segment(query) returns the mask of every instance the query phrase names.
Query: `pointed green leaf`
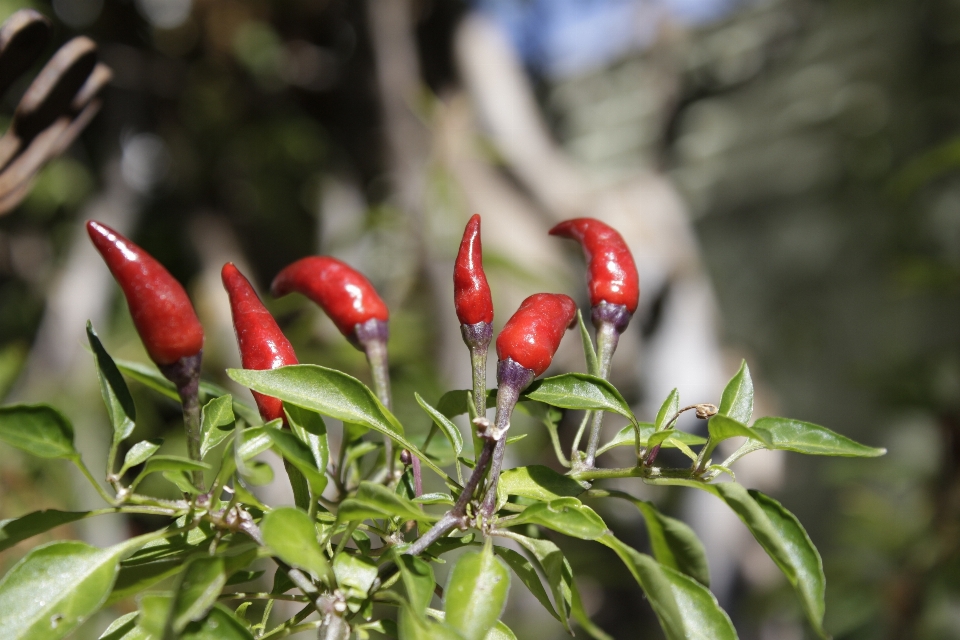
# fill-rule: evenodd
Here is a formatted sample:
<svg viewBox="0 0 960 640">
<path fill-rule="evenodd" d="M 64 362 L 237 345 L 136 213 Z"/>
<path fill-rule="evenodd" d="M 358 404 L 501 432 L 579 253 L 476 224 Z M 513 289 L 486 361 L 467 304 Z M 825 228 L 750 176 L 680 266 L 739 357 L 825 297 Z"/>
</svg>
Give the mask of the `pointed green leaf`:
<svg viewBox="0 0 960 640">
<path fill-rule="evenodd" d="M 607 527 L 601 518 L 591 508 L 583 505 L 577 498 L 558 498 L 549 502 L 535 504 L 528 507 L 514 519 L 510 520 L 508 526 L 517 526 L 521 524 L 536 524 L 552 529 L 569 536 L 587 540 L 596 540 L 608 532 Z"/>
<path fill-rule="evenodd" d="M 426 403 L 418 393 L 414 393 L 415 397 L 418 403 L 421 407 L 431 418 L 436 425 L 450 442 L 454 450 L 456 457 L 459 457 L 463 449 L 463 440 L 462 435 L 458 427 L 443 414 Z"/>
<path fill-rule="evenodd" d="M 485 637 L 484 640 L 517 640 L 516 636 L 502 621 L 498 621 Z"/>
<path fill-rule="evenodd" d="M 245 624 L 231 611 L 222 604 L 217 603 L 202 620 L 190 623 L 181 633 L 174 636 L 179 640 L 253 640 L 253 636 Z M 152 640 L 164 637 L 165 622 L 172 606 L 172 597 L 168 595 L 150 594 L 140 599 L 139 607 L 138 625 L 149 634 Z"/>
<path fill-rule="evenodd" d="M 718 413 L 748 426 L 752 419 L 754 400 L 754 389 L 748 366 L 745 359 L 735 376 L 730 380 L 723 391 L 718 409 Z"/>
<path fill-rule="evenodd" d="M 34 549 L 18 562 L 0 581 L 0 626 L 4 637 L 12 640 L 33 639 L 53 640 L 64 637 L 100 608 L 109 594 L 117 573 L 118 564 L 125 548 L 120 545 L 106 549 L 97 549 L 81 542 L 67 541 L 51 543 Z"/>
<path fill-rule="evenodd" d="M 317 469 L 322 472 L 326 470 L 329 458 L 329 450 L 326 425 L 318 413 L 293 405 L 283 407 L 292 430 L 310 449 Z"/>
<path fill-rule="evenodd" d="M 158 472 L 183 472 L 188 473 L 195 470 L 203 471 L 212 468 L 209 464 L 178 456 L 166 455 L 155 455 L 147 460 L 143 470 L 138 475 L 131 484 L 131 489 L 135 489 L 148 475 Z"/>
<path fill-rule="evenodd" d="M 285 460 L 289 461 L 305 478 L 315 496 L 321 496 L 327 484 L 327 478 L 324 472 L 316 467 L 316 463 L 312 453 L 306 444 L 305 444 L 290 431 L 273 428 L 267 428 L 266 432 Z"/>
<path fill-rule="evenodd" d="M 137 626 L 138 612 L 134 611 L 118 618 L 111 623 L 99 638 L 99 640 L 150 640 L 149 634 L 141 628 Z"/>
<path fill-rule="evenodd" d="M 431 566 L 420 558 L 408 555 L 400 555 L 396 560 L 407 595 L 408 600 L 414 612 L 422 616 L 432 599 L 436 585 L 433 571 Z"/>
<path fill-rule="evenodd" d="M 616 413 L 629 419 L 634 424 L 636 420 L 629 406 L 620 393 L 612 384 L 602 378 L 580 373 L 568 373 L 536 381 L 529 386 L 521 398 L 539 401 L 554 406 L 567 409 L 600 410 Z"/>
<path fill-rule="evenodd" d="M 680 407 L 678 390 L 674 388 L 665 400 L 658 412 L 655 423 L 655 431 L 661 431 L 667 427 L 668 423 L 679 411 Z"/>
<path fill-rule="evenodd" d="M 93 328 L 92 323 L 88 321 L 86 327 L 87 337 L 94 354 L 101 393 L 113 430 L 113 442 L 114 446 L 129 436 L 135 427 L 136 414 L 133 400 L 128 388 L 117 366 L 105 349 Z"/>
<path fill-rule="evenodd" d="M 874 457 L 886 454 L 886 450 L 882 448 L 875 448 L 863 445 L 819 425 L 786 418 L 764 417 L 755 422 L 753 429 L 763 434 L 769 442 L 768 448 L 793 451 L 811 455 L 857 457 Z"/>
<path fill-rule="evenodd" d="M 779 567 L 798 594 L 807 616 L 818 635 L 827 637 L 823 629 L 825 579 L 819 554 L 797 519 L 776 501 L 756 491 L 748 491 L 739 484 L 731 482 L 708 484 L 689 480 L 666 479 L 653 482 L 654 484 L 677 485 L 697 488 L 713 494 L 725 502 L 737 514 L 767 553 Z"/>
<path fill-rule="evenodd" d="M 529 590 L 550 614 L 559 620 L 560 616 L 551 602 L 544 588 L 540 577 L 533 565 L 527 558 L 509 548 L 495 546 L 494 550 L 511 568 Z"/>
<path fill-rule="evenodd" d="M 598 449 L 597 456 L 618 446 L 634 446 L 636 441 L 634 427 L 629 425 L 624 428 L 610 441 Z M 670 432 L 674 434 L 661 443 L 662 448 L 676 448 L 675 442 L 679 442 L 688 446 L 694 446 L 704 444 L 707 439 L 685 432 L 670 429 Z M 651 423 L 638 423 L 641 437 L 640 446 L 649 446 L 649 440 L 656 432 L 655 425 Z"/>
<path fill-rule="evenodd" d="M 509 588 L 509 574 L 502 562 L 493 554 L 491 544 L 486 544 L 481 552 L 469 551 L 459 558 L 449 577 L 444 600 L 445 622 L 468 640 L 483 640 L 487 634 L 496 624 L 504 608 Z"/>
<path fill-rule="evenodd" d="M 585 491 L 585 487 L 571 478 L 560 474 L 545 466 L 539 465 L 531 465 L 507 470 L 502 473 L 498 486 L 498 491 L 502 491 L 507 495 L 516 495 L 543 501 L 549 501 L 557 498 L 578 496 Z"/>
<path fill-rule="evenodd" d="M 123 464 L 117 476 L 121 477 L 131 468 L 144 462 L 156 453 L 164 441 L 158 438 L 141 441 L 135 444 L 126 453 Z"/>
<path fill-rule="evenodd" d="M 24 540 L 64 524 L 83 519 L 93 514 L 89 511 L 81 511 L 69 512 L 50 509 L 33 512 L 20 517 L 0 521 L 0 551 L 7 549 Z"/>
<path fill-rule="evenodd" d="M 71 458 L 78 455 L 73 444 L 74 433 L 71 422 L 54 408 L 44 404 L 36 405 L 19 404 L 0 408 L 0 440 L 36 456 L 46 458 Z"/>
<path fill-rule="evenodd" d="M 171 608 L 169 625 L 179 635 L 189 623 L 201 620 L 213 606 L 226 582 L 224 558 L 207 556 L 191 560 L 187 565 L 178 582 Z"/>
<path fill-rule="evenodd" d="M 295 508 L 284 507 L 272 510 L 265 515 L 260 525 L 264 543 L 273 554 L 288 564 L 310 572 L 316 577 L 330 583 L 333 576 L 332 569 L 317 539 L 315 524 L 307 514 Z"/>
<path fill-rule="evenodd" d="M 710 440 L 707 448 L 703 455 L 703 460 L 707 461 L 719 443 L 727 439 L 735 437 L 745 437 L 749 439 L 758 441 L 765 446 L 769 445 L 766 433 L 755 431 L 744 424 L 722 414 L 716 414 L 708 420 L 708 429 Z"/>
<path fill-rule="evenodd" d="M 460 415 L 467 414 L 472 410 L 473 406 L 469 398 L 472 393 L 470 390 L 453 390 L 444 393 L 436 404 L 436 409 L 442 414 L 448 418 L 452 418 Z M 496 406 L 496 389 L 492 389 L 488 391 L 486 402 L 486 408 L 491 408 Z"/>
<path fill-rule="evenodd" d="M 615 551 L 640 585 L 658 618 L 668 640 L 736 640 L 737 634 L 728 616 L 719 606 L 713 595 L 703 585 L 675 570 L 660 564 L 654 558 L 636 551 L 611 535 L 606 535 L 599 541 Z"/>
<path fill-rule="evenodd" d="M 358 555 L 353 555 L 347 552 L 341 552 L 334 557 L 333 567 L 338 587 L 348 598 L 365 599 L 377 577 L 378 571 L 378 565 L 370 558 Z"/>
<path fill-rule="evenodd" d="M 596 351 L 591 337 L 588 330 L 585 325 L 582 315 L 579 309 L 577 311 L 577 320 L 587 368 L 587 374 L 594 376 L 599 376 L 599 366 Z"/>
<path fill-rule="evenodd" d="M 508 537 L 518 542 L 537 564 L 542 571 L 551 590 L 555 606 L 560 620 L 567 632 L 572 634 L 568 619 L 570 614 L 571 608 L 572 593 L 575 588 L 572 571 L 569 564 L 557 545 L 548 540 L 537 539 L 511 533 Z"/>
<path fill-rule="evenodd" d="M 644 517 L 653 553 L 657 561 L 664 565 L 688 575 L 705 586 L 709 586 L 709 569 L 704 547 L 692 529 L 681 521 L 662 514 L 652 503 L 634 498 L 628 494 L 618 491 L 605 491 L 609 496 L 624 499 L 634 504 Z"/>
<path fill-rule="evenodd" d="M 218 445 L 230 435 L 231 429 L 226 428 L 235 422 L 232 395 L 224 395 L 211 400 L 201 409 L 201 457 L 205 457 L 207 453 Z"/>
<path fill-rule="evenodd" d="M 410 604 L 404 603 L 401 607 L 398 623 L 398 637 L 404 640 L 465 640 L 462 636 L 447 625 L 442 622 L 427 619 L 424 612 L 417 613 Z"/>
<path fill-rule="evenodd" d="M 230 369 L 226 372 L 233 380 L 255 391 L 279 398 L 285 402 L 341 420 L 375 430 L 390 438 L 421 459 L 424 465 L 446 478 L 445 473 L 404 436 L 403 427 L 388 409 L 384 407 L 373 393 L 357 379 L 341 372 L 316 365 L 293 365 L 265 371 Z"/>
<path fill-rule="evenodd" d="M 405 521 L 412 520 L 426 522 L 434 521 L 438 518 L 421 510 L 416 504 L 382 485 L 370 482 L 362 482 L 354 497 L 344 500 L 339 507 L 337 515 L 338 523 L 353 522 L 360 522 L 367 519 L 375 519 L 399 517 Z"/>
</svg>

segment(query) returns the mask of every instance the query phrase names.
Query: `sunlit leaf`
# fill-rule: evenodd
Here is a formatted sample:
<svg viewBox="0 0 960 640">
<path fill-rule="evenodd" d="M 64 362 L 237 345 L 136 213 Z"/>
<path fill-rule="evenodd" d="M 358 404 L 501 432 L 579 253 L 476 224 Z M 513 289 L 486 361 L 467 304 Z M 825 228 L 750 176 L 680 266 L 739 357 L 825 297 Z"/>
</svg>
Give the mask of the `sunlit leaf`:
<svg viewBox="0 0 960 640">
<path fill-rule="evenodd" d="M 418 403 L 429 416 L 449 441 L 454 450 L 455 456 L 459 457 L 463 449 L 463 440 L 462 435 L 458 427 L 443 414 L 426 403 L 418 393 L 414 393 L 415 397 Z"/>
<path fill-rule="evenodd" d="M 337 512 L 338 522 L 358 522 L 368 519 L 375 519 L 399 517 L 405 521 L 412 520 L 427 522 L 433 521 L 438 518 L 421 510 L 416 504 L 382 485 L 363 481 L 354 496 L 342 502 Z"/>
<path fill-rule="evenodd" d="M 207 453 L 218 445 L 230 435 L 231 429 L 224 429 L 235 422 L 232 396 L 226 395 L 211 399 L 201 410 L 201 457 L 205 457 Z"/>
<path fill-rule="evenodd" d="M 587 368 L 587 373 L 593 376 L 599 376 L 599 367 L 597 355 L 593 342 L 585 324 L 579 308 L 577 311 L 577 320 L 583 349 Z"/>
<path fill-rule="evenodd" d="M 599 448 L 596 455 L 599 455 L 616 447 L 625 446 L 635 446 L 635 435 L 634 426 L 628 426 L 620 430 L 613 439 Z M 668 432 L 674 434 L 660 444 L 664 448 L 673 448 L 678 446 L 674 443 L 679 442 L 688 446 L 694 446 L 704 444 L 707 439 L 685 432 L 672 429 Z M 655 425 L 651 423 L 638 423 L 641 436 L 639 446 L 648 446 L 650 437 L 656 433 Z"/>
<path fill-rule="evenodd" d="M 72 458 L 78 455 L 73 444 L 74 434 L 72 424 L 57 410 L 47 405 L 20 405 L 0 407 L 0 440 L 38 457 L 49 458 Z"/>
<path fill-rule="evenodd" d="M 118 618 L 111 623 L 99 637 L 99 640 L 150 640 L 149 634 L 137 625 L 138 615 L 138 611 L 133 611 Z"/>
<path fill-rule="evenodd" d="M 680 408 L 678 391 L 675 387 L 670 393 L 661 406 L 659 410 L 654 424 L 656 431 L 661 431 L 666 427 L 668 423 L 679 411 Z"/>
<path fill-rule="evenodd" d="M 407 598 L 414 612 L 422 616 L 432 599 L 436 584 L 433 571 L 429 564 L 418 557 L 407 555 L 400 555 L 396 559 L 403 583 L 407 593 Z"/>
<path fill-rule="evenodd" d="M 143 463 L 157 452 L 164 441 L 158 438 L 138 442 L 129 449 L 126 454 L 121 468 L 117 475 L 121 477 L 131 468 Z"/>
<path fill-rule="evenodd" d="M 321 496 L 327 484 L 327 478 L 323 470 L 317 468 L 315 459 L 308 446 L 298 438 L 290 431 L 272 428 L 267 428 L 266 432 L 285 460 L 289 461 L 305 478 L 314 496 Z"/>
<path fill-rule="evenodd" d="M 333 575 L 332 569 L 317 539 L 315 524 L 306 513 L 295 508 L 283 507 L 272 510 L 265 515 L 260 525 L 264 543 L 276 556 L 288 564 L 308 571 L 318 578 L 330 582 Z"/>
<path fill-rule="evenodd" d="M 324 472 L 327 467 L 329 456 L 329 449 L 326 425 L 318 413 L 293 405 L 284 408 L 291 430 L 309 447 L 317 469 Z"/>
<path fill-rule="evenodd" d="M 545 466 L 539 465 L 532 465 L 507 470 L 502 473 L 497 490 L 509 495 L 521 496 L 543 501 L 548 501 L 562 497 L 574 497 L 584 492 L 586 488 L 571 478 L 560 474 Z"/>
<path fill-rule="evenodd" d="M 504 560 L 546 610 L 559 620 L 560 616 L 551 602 L 543 585 L 540 577 L 530 560 L 513 550 L 505 547 L 494 547 L 494 551 Z"/>
<path fill-rule="evenodd" d="M 774 417 L 766 417 L 757 420 L 753 427 L 754 431 L 762 433 L 768 441 L 768 448 L 792 451 L 812 455 L 859 457 L 874 457 L 886 454 L 886 449 L 866 446 L 818 425 L 791 419 Z"/>
<path fill-rule="evenodd" d="M 481 552 L 469 551 L 459 558 L 449 577 L 444 597 L 445 622 L 457 631 L 467 640 L 483 640 L 489 631 L 494 627 L 502 612 L 509 589 L 509 575 L 501 560 L 494 556 L 491 545 L 486 544 Z"/>
<path fill-rule="evenodd" d="M 752 419 L 754 400 L 754 390 L 749 368 L 744 359 L 739 370 L 728 383 L 723 391 L 718 409 L 718 413 L 745 425 L 749 425 Z"/>
<path fill-rule="evenodd" d="M 607 381 L 601 378 L 581 373 L 568 373 L 536 381 L 529 386 L 522 397 L 566 409 L 601 410 L 620 414 L 636 424 L 636 420 L 628 404 L 617 389 Z"/>
<path fill-rule="evenodd" d="M 601 518 L 591 508 L 583 505 L 577 498 L 558 498 L 549 502 L 535 504 L 528 507 L 514 519 L 510 520 L 508 526 L 517 526 L 521 524 L 537 524 L 570 536 L 587 540 L 594 540 L 607 533 L 607 527 Z"/>
<path fill-rule="evenodd" d="M 216 602 L 219 595 L 226 582 L 226 576 L 223 558 L 207 556 L 193 559 L 187 565 L 177 585 L 170 613 L 170 625 L 176 633 L 182 632 L 189 623 L 201 620 Z"/>
</svg>

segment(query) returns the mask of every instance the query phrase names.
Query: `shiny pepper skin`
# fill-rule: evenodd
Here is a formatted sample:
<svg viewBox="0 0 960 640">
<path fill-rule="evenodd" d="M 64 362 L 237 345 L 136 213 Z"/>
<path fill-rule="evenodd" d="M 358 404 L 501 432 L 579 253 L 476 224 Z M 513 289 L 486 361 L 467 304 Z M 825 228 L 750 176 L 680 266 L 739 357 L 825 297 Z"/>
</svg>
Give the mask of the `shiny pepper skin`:
<svg viewBox="0 0 960 640">
<path fill-rule="evenodd" d="M 273 317 L 264 306 L 250 284 L 233 263 L 226 263 L 222 269 L 222 280 L 229 297 L 234 327 L 241 357 L 242 364 L 245 369 L 262 370 L 274 369 L 282 366 L 298 364 L 298 360 L 290 343 L 280 329 Z M 252 392 L 262 418 L 266 421 L 284 417 L 282 402 L 276 398 Z"/>
<path fill-rule="evenodd" d="M 361 274 L 346 264 L 334 258 L 325 256 L 314 256 L 301 259 L 285 267 L 275 278 L 271 286 L 271 294 L 277 298 L 296 291 L 311 299 L 325 311 L 343 335 L 353 340 L 357 325 L 375 319 L 386 322 L 390 316 L 387 307 L 368 280 Z"/>
<path fill-rule="evenodd" d="M 474 325 L 478 323 L 491 323 L 494 315 L 490 289 L 482 266 L 482 250 L 480 230 L 480 215 L 474 214 L 467 223 L 454 268 L 454 299 L 457 316 L 463 325 Z"/>
<path fill-rule="evenodd" d="M 540 293 L 526 298 L 498 335 L 496 342 L 496 347 L 499 360 L 503 361 L 509 358 L 539 376 L 548 368 L 566 330 L 575 320 L 577 308 L 575 303 L 568 295 Z"/>
<path fill-rule="evenodd" d="M 151 359 L 158 365 L 171 365 L 185 358 L 196 356 L 202 349 L 204 336 L 202 327 L 184 288 L 160 263 L 141 248 L 106 225 L 91 220 L 86 223 L 88 234 L 124 293 L 134 324 Z"/>
<path fill-rule="evenodd" d="M 621 235 L 615 230 L 601 221 L 591 218 L 576 218 L 559 223 L 550 230 L 549 234 L 576 240 L 582 245 L 588 265 L 589 277 L 589 289 L 591 305 L 595 307 L 604 302 L 616 305 L 624 305 L 631 315 L 636 311 L 639 299 L 639 279 L 637 269 L 631 253 Z"/>
</svg>

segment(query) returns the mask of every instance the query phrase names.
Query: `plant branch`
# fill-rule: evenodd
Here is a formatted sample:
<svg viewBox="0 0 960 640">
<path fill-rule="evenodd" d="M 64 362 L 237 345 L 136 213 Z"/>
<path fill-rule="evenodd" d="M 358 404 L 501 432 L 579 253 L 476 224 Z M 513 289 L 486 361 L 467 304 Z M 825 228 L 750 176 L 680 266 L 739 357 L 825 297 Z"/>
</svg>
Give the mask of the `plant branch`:
<svg viewBox="0 0 960 640">
<path fill-rule="evenodd" d="M 620 333 L 618 325 L 611 321 L 601 320 L 597 325 L 597 336 L 598 376 L 606 380 L 608 378 L 611 366 L 612 358 L 618 344 Z M 587 469 L 593 468 L 595 464 L 596 452 L 598 448 L 604 411 L 594 411 L 592 417 L 592 421 L 586 455 L 583 464 Z"/>
</svg>

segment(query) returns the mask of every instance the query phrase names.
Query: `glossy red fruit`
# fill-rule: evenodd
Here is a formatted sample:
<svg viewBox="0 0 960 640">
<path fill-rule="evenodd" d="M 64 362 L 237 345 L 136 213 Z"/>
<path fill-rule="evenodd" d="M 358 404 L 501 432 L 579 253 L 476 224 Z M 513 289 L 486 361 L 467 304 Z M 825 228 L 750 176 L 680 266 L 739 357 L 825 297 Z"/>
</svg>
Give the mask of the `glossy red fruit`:
<svg viewBox="0 0 960 640">
<path fill-rule="evenodd" d="M 591 218 L 576 218 L 559 223 L 550 230 L 549 234 L 576 240 L 582 245 L 588 265 L 588 282 L 591 305 L 595 307 L 604 302 L 616 305 L 624 305 L 630 314 L 635 313 L 639 299 L 639 279 L 637 269 L 631 253 L 621 235 L 615 230 L 601 221 Z"/>
<path fill-rule="evenodd" d="M 85 223 L 89 236 L 123 291 L 135 326 L 151 359 L 158 365 L 171 365 L 184 358 L 195 356 L 203 349 L 203 330 L 192 305 L 182 285 L 156 260 L 141 248 L 106 225 L 91 220 Z"/>
<path fill-rule="evenodd" d="M 387 321 L 390 316 L 387 307 L 368 280 L 361 274 L 346 264 L 334 258 L 325 256 L 314 256 L 301 259 L 287 266 L 275 278 L 271 287 L 271 294 L 278 298 L 292 292 L 299 292 L 318 304 L 329 316 L 342 334 L 350 338 L 354 337 L 356 326 L 372 319 Z"/>
<path fill-rule="evenodd" d="M 472 325 L 483 322 L 488 323 L 492 322 L 494 312 L 490 289 L 482 266 L 482 250 L 480 230 L 480 215 L 474 214 L 467 223 L 454 268 L 454 299 L 456 312 L 461 324 Z"/>
<path fill-rule="evenodd" d="M 534 372 L 534 376 L 539 376 L 548 368 L 566 330 L 573 322 L 576 316 L 577 306 L 570 297 L 562 294 L 539 293 L 526 298 L 498 335 L 496 343 L 498 357 L 501 362 L 510 358 L 525 368 Z"/>
<path fill-rule="evenodd" d="M 223 284 L 229 296 L 234 327 L 240 352 L 242 365 L 245 369 L 262 370 L 274 369 L 282 366 L 299 364 L 292 346 L 280 329 L 272 315 L 266 309 L 248 281 L 233 263 L 225 263 L 221 273 Z M 258 393 L 252 392 L 262 418 L 266 421 L 284 417 L 282 403 L 279 399 Z"/>
</svg>

